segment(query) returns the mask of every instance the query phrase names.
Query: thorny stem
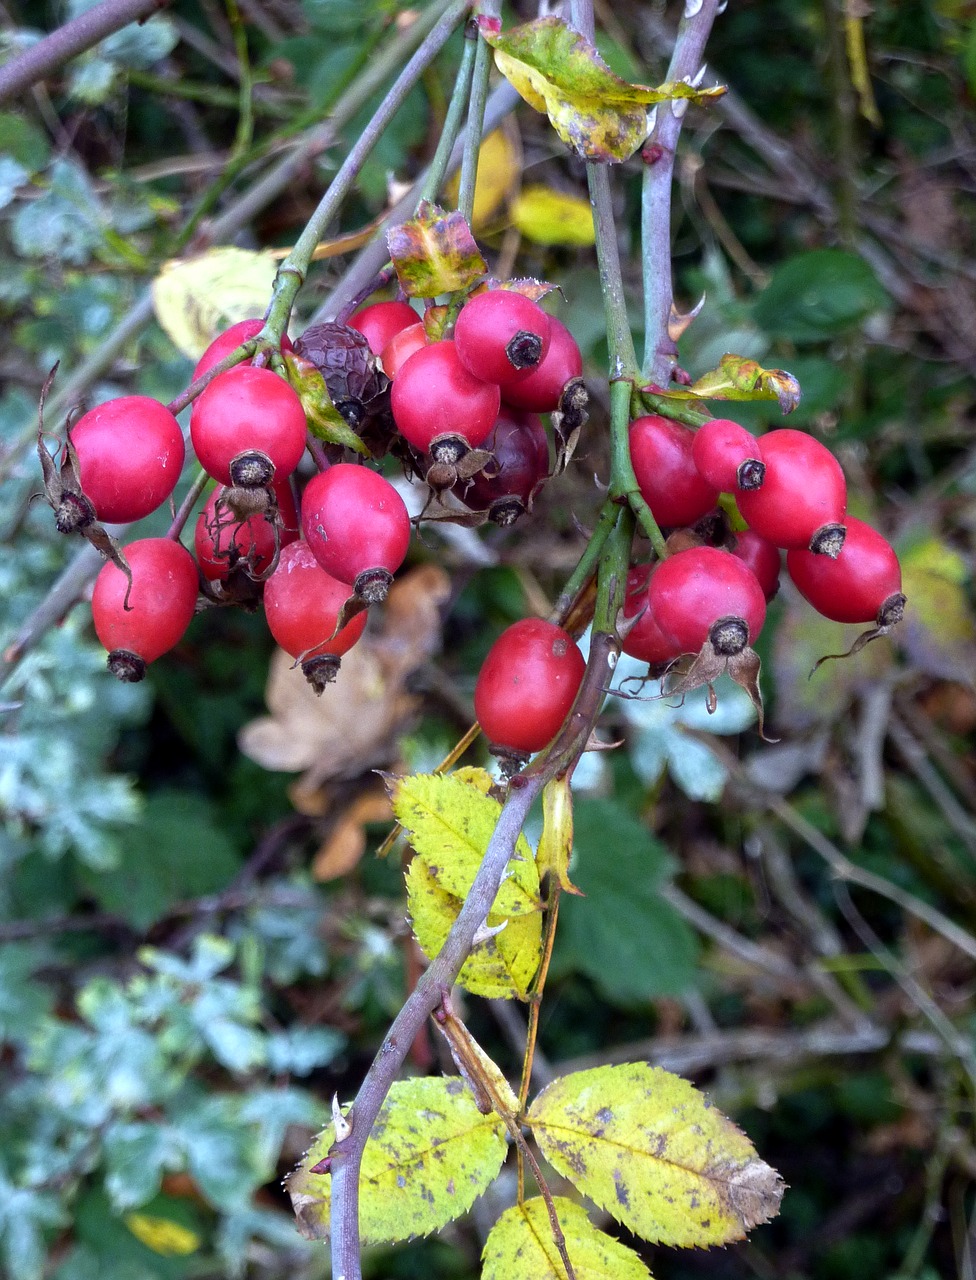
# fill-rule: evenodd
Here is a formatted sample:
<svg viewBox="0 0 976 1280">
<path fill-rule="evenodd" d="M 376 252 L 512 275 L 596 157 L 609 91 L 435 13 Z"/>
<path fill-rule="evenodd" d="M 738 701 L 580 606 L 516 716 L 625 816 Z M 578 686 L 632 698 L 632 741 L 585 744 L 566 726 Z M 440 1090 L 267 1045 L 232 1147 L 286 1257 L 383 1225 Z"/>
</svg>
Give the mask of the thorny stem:
<svg viewBox="0 0 976 1280">
<path fill-rule="evenodd" d="M 458 209 L 470 225 L 472 218 L 477 171 L 487 98 L 492 56 L 491 49 L 479 31 L 471 88 L 459 184 Z M 484 0 L 480 7 L 481 15 L 487 18 L 497 18 L 500 10 L 500 0 Z"/>
<path fill-rule="evenodd" d="M 594 219 L 598 265 L 607 323 L 607 332 L 610 355 L 610 380 L 621 378 L 636 379 L 638 370 L 636 354 L 629 325 L 612 201 L 608 168 L 604 165 L 587 164 L 587 178 Z"/>
<path fill-rule="evenodd" d="M 633 387 L 631 382 L 621 380 L 611 383 L 611 413 L 610 417 L 611 447 L 611 468 L 610 499 L 627 504 L 636 517 L 642 529 L 650 541 L 658 558 L 664 558 L 667 553 L 664 539 L 658 524 L 641 492 L 634 472 L 629 445 L 629 421 Z"/>
<path fill-rule="evenodd" d="M 476 25 L 470 18 L 466 25 L 462 57 L 451 98 L 435 153 L 425 177 L 418 202 L 435 201 L 444 182 L 449 160 L 460 130 L 465 108 L 471 95 L 472 78 L 480 39 Z"/>
<path fill-rule="evenodd" d="M 593 573 L 602 553 L 607 538 L 615 526 L 620 515 L 620 507 L 612 501 L 606 501 L 602 507 L 594 530 L 576 567 L 560 592 L 548 619 L 560 626 L 564 624 L 584 586 Z"/>
<path fill-rule="evenodd" d="M 645 327 L 644 381 L 652 381 L 666 388 L 670 383 L 677 356 L 676 346 L 668 331 L 673 295 L 671 259 L 671 199 L 675 154 L 686 106 L 682 100 L 658 104 L 655 125 L 645 147 L 646 164 L 643 177 L 642 210 L 642 232 Z M 716 15 L 719 0 L 704 0 L 694 16 L 681 18 L 667 77 L 668 82 L 694 78 L 701 68 L 705 45 Z"/>
<path fill-rule="evenodd" d="M 315 249 L 356 179 L 365 161 L 411 89 L 446 42 L 469 6 L 469 0 L 453 0 L 412 57 L 385 97 L 357 142 L 349 152 L 292 250 L 279 267 L 264 328 L 258 338 L 277 346 L 287 326 L 295 299 L 306 277 Z"/>
</svg>

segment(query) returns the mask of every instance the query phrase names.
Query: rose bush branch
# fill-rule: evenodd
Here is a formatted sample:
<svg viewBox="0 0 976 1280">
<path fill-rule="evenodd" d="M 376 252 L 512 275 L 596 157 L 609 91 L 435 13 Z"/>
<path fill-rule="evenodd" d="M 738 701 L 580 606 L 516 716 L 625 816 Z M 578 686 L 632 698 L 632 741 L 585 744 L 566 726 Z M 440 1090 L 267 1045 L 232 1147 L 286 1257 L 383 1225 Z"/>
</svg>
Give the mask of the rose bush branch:
<svg viewBox="0 0 976 1280">
<path fill-rule="evenodd" d="M 654 127 L 644 148 L 645 165 L 642 194 L 642 231 L 645 331 L 644 378 L 666 388 L 676 364 L 677 349 L 669 334 L 669 322 L 673 301 L 671 257 L 671 207 L 673 175 L 676 149 L 687 105 L 684 99 L 658 105 Z M 694 80 L 701 70 L 705 46 L 719 6 L 719 0 L 687 0 L 678 31 L 667 75 L 667 81 Z"/>
</svg>

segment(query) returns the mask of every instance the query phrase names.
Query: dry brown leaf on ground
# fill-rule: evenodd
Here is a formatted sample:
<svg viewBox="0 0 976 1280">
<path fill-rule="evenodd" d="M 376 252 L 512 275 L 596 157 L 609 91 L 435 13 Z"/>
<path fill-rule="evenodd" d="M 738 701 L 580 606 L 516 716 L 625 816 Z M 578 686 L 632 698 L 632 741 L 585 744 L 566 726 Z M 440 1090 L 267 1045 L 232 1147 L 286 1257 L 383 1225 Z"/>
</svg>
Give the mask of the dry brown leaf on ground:
<svg viewBox="0 0 976 1280">
<path fill-rule="evenodd" d="M 393 817 L 391 802 L 384 788 L 379 787 L 362 795 L 344 812 L 317 851 L 312 862 L 313 879 L 323 882 L 339 878 L 353 870 L 365 853 L 367 845 L 366 823 L 391 822 Z"/>
<path fill-rule="evenodd" d="M 330 779 L 352 777 L 392 761 L 396 756 L 398 734 L 407 720 L 419 709 L 419 698 L 405 691 L 406 678 L 439 650 L 441 639 L 441 609 L 451 589 L 448 575 L 436 565 L 422 565 L 394 583 L 376 629 L 368 629 L 361 641 L 342 658 L 338 680 L 318 698 L 300 670 L 283 651 L 276 651 L 271 662 L 265 696 L 270 715 L 245 724 L 237 740 L 243 753 L 262 767 L 272 771 L 305 772 L 300 787 L 306 791 Z"/>
</svg>

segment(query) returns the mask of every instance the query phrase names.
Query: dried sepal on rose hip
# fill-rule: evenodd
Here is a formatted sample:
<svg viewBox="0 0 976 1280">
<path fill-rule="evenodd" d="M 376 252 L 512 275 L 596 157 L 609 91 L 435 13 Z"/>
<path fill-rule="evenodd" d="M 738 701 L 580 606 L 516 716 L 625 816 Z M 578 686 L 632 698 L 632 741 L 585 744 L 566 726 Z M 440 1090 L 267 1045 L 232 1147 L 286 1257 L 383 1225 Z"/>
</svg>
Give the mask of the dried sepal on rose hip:
<svg viewBox="0 0 976 1280">
<path fill-rule="evenodd" d="M 475 690 L 474 701 L 477 718 L 495 753 L 516 762 L 545 747 L 559 730 L 571 708 L 581 685 L 586 662 L 571 635 L 560 627 L 543 619 L 523 619 L 507 628 L 494 643 L 480 671 Z"/>
<path fill-rule="evenodd" d="M 834 621 L 845 623 L 874 623 L 873 627 L 858 638 L 847 654 L 827 655 L 819 660 L 816 666 L 825 661 L 856 654 L 870 641 L 886 634 L 902 619 L 906 600 L 901 590 L 901 569 L 896 553 L 888 541 L 868 524 L 849 515 L 846 519 L 846 537 L 838 556 L 832 559 L 801 550 L 792 550 L 787 553 L 787 570 L 801 594 L 822 615 Z"/>
<path fill-rule="evenodd" d="M 648 585 L 648 604 L 663 635 L 674 642 L 679 653 L 693 655 L 692 666 L 672 683 L 668 692 L 682 694 L 704 685 L 710 688 L 721 674 L 726 673 L 747 691 L 756 707 L 762 734 L 763 711 L 758 682 L 760 663 L 752 645 L 765 622 L 766 602 L 762 587 L 748 566 L 725 550 L 704 546 L 677 551 L 659 563 Z"/>
<path fill-rule="evenodd" d="M 538 366 L 525 376 L 505 386 L 504 400 L 513 407 L 539 413 L 550 413 L 559 409 L 561 396 L 568 383 L 581 378 L 583 367 L 582 356 L 578 345 L 567 327 L 555 317 L 550 317 L 550 338 L 548 350 Z"/>
<path fill-rule="evenodd" d="M 533 500 L 549 476 L 549 442 L 539 415 L 521 412 L 504 407 L 483 446 L 488 456 L 481 470 L 468 478 L 458 480 L 453 487 L 454 494 L 471 510 L 484 510 L 489 520 L 504 527 L 510 525 L 531 508 Z"/>
<path fill-rule="evenodd" d="M 167 538 L 147 538 L 130 543 L 124 550 L 131 577 L 110 562 L 104 565 L 95 582 L 92 598 L 92 615 L 97 637 L 109 652 L 108 669 L 122 681 L 135 682 L 144 678 L 146 666 L 174 647 L 184 635 L 195 612 L 199 583 L 197 567 L 190 553 L 177 541 Z"/>
<path fill-rule="evenodd" d="M 340 658 L 361 636 L 367 621 L 365 609 L 351 617 L 349 608 L 350 587 L 332 577 L 322 568 L 307 542 L 297 541 L 282 549 L 277 567 L 265 583 L 264 604 L 269 629 L 279 646 L 300 662 L 306 678 L 318 695 L 335 679 L 340 665 Z"/>
</svg>

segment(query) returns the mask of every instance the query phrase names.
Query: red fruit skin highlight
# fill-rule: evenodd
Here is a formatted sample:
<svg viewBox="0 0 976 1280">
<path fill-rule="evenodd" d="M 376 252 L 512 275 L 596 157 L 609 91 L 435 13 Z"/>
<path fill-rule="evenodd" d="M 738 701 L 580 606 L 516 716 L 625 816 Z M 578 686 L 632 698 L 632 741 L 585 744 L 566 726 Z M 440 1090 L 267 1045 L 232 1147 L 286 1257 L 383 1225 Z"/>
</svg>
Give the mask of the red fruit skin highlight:
<svg viewBox="0 0 976 1280">
<path fill-rule="evenodd" d="M 730 549 L 732 554 L 742 561 L 756 576 L 763 590 L 767 604 L 777 594 L 782 563 L 780 549 L 752 530 L 746 529 L 735 534 L 735 545 Z"/>
<path fill-rule="evenodd" d="M 570 635 L 561 628 L 542 619 L 523 619 L 505 630 L 492 647 L 479 674 L 474 695 L 475 712 L 484 732 L 493 745 L 519 752 L 535 752 L 545 746 L 558 731 L 571 707 L 581 684 L 585 667 L 583 656 Z"/>
<path fill-rule="evenodd" d="M 98 639 L 107 650 L 124 650 L 135 654 L 150 664 L 175 646 L 185 633 L 194 614 L 199 584 L 196 564 L 188 551 L 178 542 L 164 537 L 137 540 L 122 549 L 132 572 L 131 588 L 124 572 L 111 562 L 105 564 L 96 579 L 92 597 L 92 616 Z"/>
<path fill-rule="evenodd" d="M 762 487 L 752 491 L 739 491 L 736 496 L 739 511 L 750 528 L 775 545 L 784 548 L 807 548 L 814 534 L 824 526 L 842 523 L 846 507 L 846 482 L 840 465 L 827 448 L 807 433 L 792 429 L 777 429 L 761 437 L 760 445 L 766 470 Z"/>
<path fill-rule="evenodd" d="M 865 623 L 875 621 L 888 598 L 901 592 L 901 570 L 896 553 L 886 539 L 869 525 L 853 516 L 848 516 L 845 521 L 847 532 L 843 547 L 836 559 L 799 549 L 787 552 L 787 570 L 803 597 L 823 616 L 841 623 Z"/>
<path fill-rule="evenodd" d="M 659 415 L 648 415 L 632 421 L 629 429 L 631 458 L 641 494 L 658 523 L 666 528 L 681 527 L 693 524 L 715 506 L 719 492 L 700 476 L 693 459 L 694 434 L 688 427 Z"/>
<path fill-rule="evenodd" d="M 146 517 L 170 497 L 179 479 L 185 459 L 185 447 L 182 432 L 176 419 L 160 402 L 146 396 L 128 396 L 109 401 L 90 410 L 71 428 L 70 438 L 78 456 L 81 487 L 93 505 L 97 520 L 109 523 L 126 523 Z"/>
<path fill-rule="evenodd" d="M 762 588 L 752 571 L 741 561 L 727 552 L 712 547 L 698 547 L 675 553 L 659 563 L 651 579 L 648 592 L 650 606 L 663 633 L 673 639 L 683 653 L 697 653 L 708 639 L 711 626 L 721 618 L 740 618 L 746 623 L 750 645 L 756 639 L 765 620 L 766 604 Z"/>
<path fill-rule="evenodd" d="M 351 594 L 349 586 L 331 577 L 320 565 L 306 542 L 297 541 L 282 549 L 278 566 L 265 584 L 264 605 L 269 628 L 278 645 L 295 658 L 307 659 L 328 654 L 339 656 L 351 648 L 362 635 L 367 619 L 366 611 L 355 616 L 336 636 L 332 636 L 342 606 Z"/>
<path fill-rule="evenodd" d="M 306 487 L 302 500 L 302 524 L 306 541 L 323 569 L 341 582 L 352 584 L 363 571 L 380 568 L 394 574 L 404 560 L 409 546 L 411 527 L 406 506 L 396 489 L 382 476 L 366 467 L 344 463 L 339 463 L 316 475 Z"/>
</svg>

